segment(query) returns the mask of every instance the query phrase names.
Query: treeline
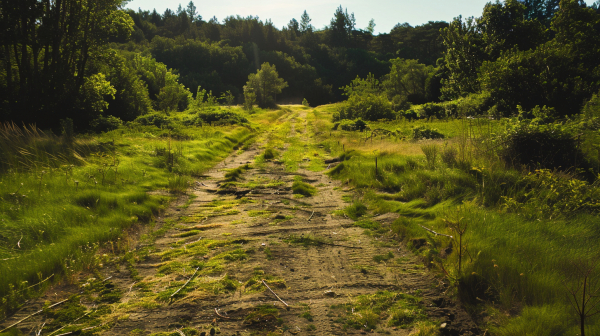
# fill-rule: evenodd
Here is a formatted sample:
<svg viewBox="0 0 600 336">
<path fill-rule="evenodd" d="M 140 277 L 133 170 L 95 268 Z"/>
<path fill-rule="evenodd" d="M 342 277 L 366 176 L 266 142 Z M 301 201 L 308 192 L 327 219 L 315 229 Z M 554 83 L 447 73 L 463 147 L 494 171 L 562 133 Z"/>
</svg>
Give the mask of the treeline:
<svg viewBox="0 0 600 336">
<path fill-rule="evenodd" d="M 496 117 L 519 116 L 523 118 L 542 113 L 548 121 L 578 114 L 584 105 L 600 88 L 600 1 L 589 7 L 581 0 L 529 0 L 525 1 L 508 0 L 485 4 L 481 18 L 456 18 L 439 32 L 444 54 L 436 63 L 436 67 L 424 65 L 415 60 L 397 59 L 390 61 L 391 65 L 388 75 L 364 76 L 353 81 L 346 89 L 350 98 L 341 110 L 340 118 L 351 119 L 359 117 L 374 120 L 387 116 L 392 118 L 392 110 L 408 118 L 487 114 Z M 411 105 L 427 103 L 414 110 Z M 374 95 L 384 97 L 384 101 L 375 99 Z"/>
<path fill-rule="evenodd" d="M 370 72 L 379 77 L 389 72 L 391 60 L 398 57 L 415 59 L 432 66 L 443 54 L 444 48 L 439 37 L 440 29 L 449 25 L 443 22 L 432 22 L 416 27 L 399 23 L 390 33 L 373 35 L 374 20 L 364 30 L 356 27 L 354 16 L 340 6 L 333 15 L 329 26 L 319 30 L 312 26 L 310 16 L 305 12 L 282 29 L 275 28 L 270 20 L 262 21 L 257 17 L 228 17 L 220 22 L 215 18 L 204 21 L 193 2 L 174 11 L 169 9 L 164 12 L 123 10 L 119 0 L 105 0 L 93 2 L 78 0 L 49 1 L 25 0 L 16 2 L 3 1 L 0 5 L 1 28 L 6 32 L 0 40 L 2 51 L 0 75 L 0 119 L 37 124 L 41 127 L 59 129 L 59 120 L 70 118 L 80 130 L 115 125 L 151 111 L 184 110 L 199 90 L 206 90 L 214 97 L 234 96 L 234 103 L 244 103 L 243 88 L 251 74 L 256 73 L 263 63 L 274 65 L 278 74 L 289 84 L 277 97 L 277 102 L 301 102 L 305 97 L 312 106 L 344 99 L 340 88 L 358 76 L 367 76 Z"/>
</svg>

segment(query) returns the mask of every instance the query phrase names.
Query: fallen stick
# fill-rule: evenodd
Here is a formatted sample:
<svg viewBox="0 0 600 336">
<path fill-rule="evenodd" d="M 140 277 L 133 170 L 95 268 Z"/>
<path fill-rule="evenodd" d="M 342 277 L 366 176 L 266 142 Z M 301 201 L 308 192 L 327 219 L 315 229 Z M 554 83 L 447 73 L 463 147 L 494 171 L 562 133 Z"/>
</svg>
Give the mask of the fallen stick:
<svg viewBox="0 0 600 336">
<path fill-rule="evenodd" d="M 439 235 L 448 237 L 453 238 L 453 236 L 444 234 L 438 233 L 428 228 L 421 225 L 420 225 L 421 227 L 430 232 L 436 235 Z"/>
<path fill-rule="evenodd" d="M 226 319 L 230 319 L 229 317 L 225 316 L 224 316 L 219 313 L 217 308 L 214 309 L 216 314 L 220 317 Z"/>
<path fill-rule="evenodd" d="M 180 329 L 175 329 L 175 330 L 179 335 L 186 336 Z"/>
<path fill-rule="evenodd" d="M 315 212 L 313 210 L 312 213 L 308 220 L 309 221 L 311 221 L 312 217 L 313 217 Z"/>
<path fill-rule="evenodd" d="M 186 283 L 176 291 L 170 296 L 171 299 L 187 285 L 194 277 L 198 271 L 199 269 L 199 267 L 197 267 L 194 273 L 186 282 Z"/>
<path fill-rule="evenodd" d="M 16 292 L 17 293 L 19 293 L 36 286 L 48 280 L 54 276 L 54 274 L 51 275 L 45 279 L 39 282 L 28 287 Z"/>
<path fill-rule="evenodd" d="M 42 309 L 24 318 L 0 331 L 0 333 L 1 333 L 13 327 L 30 318 L 44 311 L 44 309 Z M 45 309 L 47 309 L 52 308 L 69 300 L 70 299 L 66 299 L 62 301 L 61 301 L 50 306 Z"/>
<path fill-rule="evenodd" d="M 267 289 L 281 302 L 287 307 L 289 308 L 289 305 L 278 296 L 267 284 L 263 278 L 262 281 L 262 282 L 264 286 L 266 286 Z"/>
</svg>

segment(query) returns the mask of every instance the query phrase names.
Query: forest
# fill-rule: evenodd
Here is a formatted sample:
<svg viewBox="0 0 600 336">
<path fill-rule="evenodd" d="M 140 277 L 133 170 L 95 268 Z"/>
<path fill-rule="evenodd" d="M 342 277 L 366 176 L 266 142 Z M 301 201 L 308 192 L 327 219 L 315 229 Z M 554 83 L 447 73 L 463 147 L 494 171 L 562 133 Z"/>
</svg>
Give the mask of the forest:
<svg viewBox="0 0 600 336">
<path fill-rule="evenodd" d="M 583 0 L 506 0 L 486 3 L 479 17 L 455 17 L 451 22 L 431 21 L 417 26 L 398 22 L 390 32 L 375 34 L 375 19 L 365 28 L 357 27 L 355 14 L 340 4 L 325 27 L 314 27 L 306 10 L 281 28 L 256 16 L 206 17 L 193 1 L 165 11 L 126 9 L 123 0 L 22 0 L 0 2 L 0 263 L 0 335 L 24 335 L 27 328 L 41 334 L 199 335 L 203 329 L 235 333 L 253 329 L 248 335 L 339 334 L 355 331 L 418 335 L 597 335 L 600 329 L 600 253 L 598 249 L 600 198 L 600 0 L 588 6 Z M 184 309 L 189 304 L 215 311 L 217 316 L 183 317 L 153 328 L 132 322 L 134 310 Z M 287 270 L 300 269 L 328 285 L 332 278 L 354 279 L 344 286 L 333 282 L 325 294 L 310 291 L 289 305 L 275 293 L 294 296 L 292 289 L 307 285 L 299 272 L 287 277 L 273 267 L 274 259 Z M 302 250 L 315 266 L 329 262 L 315 257 L 339 254 L 341 267 L 354 274 L 322 274 L 290 256 Z M 251 305 L 271 292 L 279 299 L 273 304 Z M 201 299 L 224 300 L 224 314 Z M 60 288 L 64 302 L 43 293 L 51 288 Z M 343 251 L 362 248 L 367 260 Z M 36 310 L 36 323 L 19 320 Z M 235 295 L 250 306 L 236 307 Z M 295 225 L 298 235 L 288 233 L 286 225 Z M 425 271 L 432 276 L 409 280 Z M 56 286 L 63 284 L 79 288 L 75 291 Z M 378 291 L 369 284 L 382 280 Z M 50 310 L 58 302 L 67 306 Z"/>
</svg>

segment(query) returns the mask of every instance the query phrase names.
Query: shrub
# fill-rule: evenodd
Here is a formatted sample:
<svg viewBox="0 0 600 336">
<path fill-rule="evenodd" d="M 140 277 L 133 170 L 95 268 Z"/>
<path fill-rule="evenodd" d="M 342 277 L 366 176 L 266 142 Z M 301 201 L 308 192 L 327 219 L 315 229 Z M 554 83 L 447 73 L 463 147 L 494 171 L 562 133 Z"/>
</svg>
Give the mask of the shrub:
<svg viewBox="0 0 600 336">
<path fill-rule="evenodd" d="M 362 95 L 353 95 L 344 103 L 340 106 L 339 117 L 341 119 L 353 119 L 360 118 L 367 120 L 374 121 L 382 119 L 392 119 L 394 117 L 391 104 L 385 96 L 374 94 L 366 94 Z"/>
<path fill-rule="evenodd" d="M 456 165 L 458 152 L 456 148 L 451 146 L 450 146 L 446 145 L 443 149 L 440 154 L 442 154 L 440 156 L 442 160 L 447 166 L 452 167 Z"/>
<path fill-rule="evenodd" d="M 367 128 L 367 124 L 361 119 L 360 118 L 356 120 L 341 120 L 341 121 L 334 124 L 333 130 L 337 130 L 339 127 L 341 130 L 348 131 L 355 131 L 353 130 L 363 131 Z"/>
<path fill-rule="evenodd" d="M 578 146 L 577 141 L 573 134 L 562 125 L 558 124 L 542 125 L 538 125 L 525 121 L 520 122 L 518 121 L 508 127 L 501 138 L 501 146 L 500 155 L 506 164 L 513 166 L 521 165 L 533 168 L 554 169 L 587 168 L 588 165 L 584 156 Z"/>
<path fill-rule="evenodd" d="M 421 146 L 421 148 L 426 157 L 427 163 L 429 168 L 432 169 L 434 168 L 438 153 L 438 146 L 435 144 L 428 144 L 430 145 L 425 145 Z"/>
<path fill-rule="evenodd" d="M 415 111 L 411 109 L 407 110 L 402 113 L 402 116 L 409 120 L 414 120 L 419 118 L 418 113 Z"/>
<path fill-rule="evenodd" d="M 430 129 L 424 126 L 415 126 L 412 130 L 412 139 L 414 140 L 429 139 L 439 139 L 444 138 L 444 135 L 441 133 L 436 129 Z"/>
<path fill-rule="evenodd" d="M 247 123 L 248 121 L 246 118 L 232 111 L 226 111 L 218 109 L 213 110 L 203 111 L 198 113 L 198 120 L 202 123 L 206 123 L 214 126 L 221 125 L 226 125 Z"/>
<path fill-rule="evenodd" d="M 93 131 L 98 133 L 105 132 L 119 128 L 123 124 L 122 120 L 116 117 L 110 115 L 106 116 L 100 115 L 99 117 L 90 122 L 90 127 Z"/>
<path fill-rule="evenodd" d="M 446 117 L 446 111 L 445 107 L 441 104 L 432 103 L 428 103 L 423 105 L 422 106 L 422 113 L 421 117 L 426 118 L 437 117 L 435 118 L 441 119 Z"/>
<path fill-rule="evenodd" d="M 143 115 L 136 118 L 135 121 L 136 122 L 142 125 L 146 126 L 153 125 L 160 128 L 162 127 L 166 127 L 170 126 L 171 122 L 167 117 L 165 114 L 159 113 L 148 113 L 150 114 Z"/>
</svg>

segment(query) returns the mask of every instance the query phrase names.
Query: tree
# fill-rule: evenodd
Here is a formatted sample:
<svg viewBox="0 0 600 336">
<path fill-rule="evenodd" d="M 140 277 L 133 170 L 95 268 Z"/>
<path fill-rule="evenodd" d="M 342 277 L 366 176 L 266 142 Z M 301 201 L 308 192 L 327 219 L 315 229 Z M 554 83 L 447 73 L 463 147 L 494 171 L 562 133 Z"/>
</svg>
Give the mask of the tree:
<svg viewBox="0 0 600 336">
<path fill-rule="evenodd" d="M 516 47 L 520 50 L 529 50 L 544 42 L 544 28 L 538 21 L 532 20 L 527 20 L 524 18 L 525 6 L 517 0 L 506 0 L 505 2 L 489 3 L 485 5 L 481 19 L 477 19 L 478 30 L 481 31 L 484 46 L 484 50 L 487 55 L 487 59 L 493 60 L 498 58 L 502 52 Z"/>
<path fill-rule="evenodd" d="M 202 16 L 198 15 L 197 12 L 197 8 L 194 4 L 193 1 L 190 1 L 186 9 L 187 15 L 192 22 L 198 22 L 202 20 Z"/>
<path fill-rule="evenodd" d="M 355 22 L 354 13 L 350 16 L 346 8 L 345 12 L 341 5 L 336 9 L 334 16 L 331 20 L 329 28 L 330 43 L 335 46 L 346 46 L 347 43 L 355 26 Z"/>
<path fill-rule="evenodd" d="M 375 20 L 372 18 L 369 22 L 369 23 L 366 29 L 369 33 L 373 34 L 374 33 L 375 25 L 376 27 Z"/>
<path fill-rule="evenodd" d="M 109 38 L 114 37 L 127 38 L 131 33 L 134 23 L 128 14 L 120 10 L 122 5 L 122 0 L 98 0 L 94 1 L 72 0 L 53 1 L 19 0 L 19 1 L 0 1 L 0 23 L 3 33 L 0 39 L 0 49 L 2 56 L 3 70 L 0 74 L 0 102 L 9 112 L 9 118 L 26 122 L 36 122 L 40 125 L 57 126 L 59 119 L 70 117 L 76 122 L 81 118 L 75 102 L 82 100 L 83 86 L 92 83 L 85 79 L 97 73 L 92 64 L 103 59 L 107 55 Z"/>
<path fill-rule="evenodd" d="M 461 15 L 453 20 L 448 27 L 443 29 L 441 35 L 444 45 L 447 50 L 444 56 L 444 61 L 443 65 L 447 70 L 449 78 L 442 81 L 443 85 L 442 92 L 445 99 L 453 99 L 479 91 L 479 84 L 477 78 L 477 71 L 484 59 L 484 50 L 483 41 L 478 29 L 475 19 L 471 17 L 464 20 Z"/>
<path fill-rule="evenodd" d="M 274 107 L 276 103 L 276 95 L 280 93 L 285 88 L 288 86 L 287 82 L 278 76 L 275 66 L 268 63 L 263 63 L 260 70 L 258 70 L 256 74 L 249 74 L 248 81 L 244 87 L 244 92 L 249 92 L 251 91 L 255 93 L 258 101 L 258 105 L 263 108 Z"/>
<path fill-rule="evenodd" d="M 392 99 L 398 95 L 403 100 L 415 103 L 424 103 L 427 99 L 427 85 L 428 81 L 434 73 L 434 67 L 419 63 L 417 60 L 407 60 L 399 58 L 391 60 L 390 72 L 386 77 L 383 84 L 389 98 Z"/>
<path fill-rule="evenodd" d="M 313 26 L 310 24 L 311 20 L 311 19 L 305 10 L 301 17 L 300 26 L 300 32 L 304 33 L 309 32 L 310 32 L 313 30 Z"/>
<path fill-rule="evenodd" d="M 294 18 L 292 18 L 289 23 L 288 22 L 287 28 L 291 33 L 292 40 L 296 40 L 295 39 L 300 31 L 299 25 L 298 21 Z"/>
</svg>

